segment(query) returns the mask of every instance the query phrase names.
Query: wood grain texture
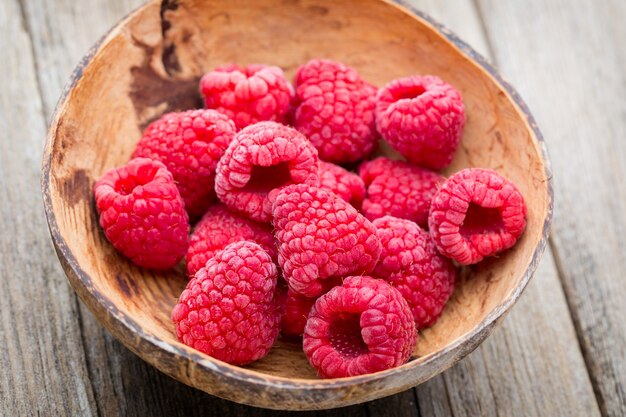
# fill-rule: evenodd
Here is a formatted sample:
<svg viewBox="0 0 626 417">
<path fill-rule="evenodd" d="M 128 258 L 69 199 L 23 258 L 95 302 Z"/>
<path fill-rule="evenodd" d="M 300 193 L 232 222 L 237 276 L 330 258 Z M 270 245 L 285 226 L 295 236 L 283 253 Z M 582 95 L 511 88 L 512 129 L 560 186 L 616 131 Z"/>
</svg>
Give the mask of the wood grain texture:
<svg viewBox="0 0 626 417">
<path fill-rule="evenodd" d="M 46 115 L 49 119 L 69 76 L 76 65 L 92 45 L 108 31 L 115 22 L 143 3 L 143 0 L 85 1 L 57 0 L 53 2 L 42 0 L 19 0 L 22 4 L 27 28 L 31 35 L 42 98 Z"/>
<path fill-rule="evenodd" d="M 623 20 L 626 15 L 626 2 L 617 0 L 598 3 L 582 1 L 530 1 L 518 4 L 512 2 L 480 1 L 487 31 L 492 39 L 495 56 L 503 69 L 520 89 L 537 114 L 551 148 L 556 175 L 556 189 L 559 206 L 553 232 L 552 245 L 586 361 L 603 416 L 626 416 L 626 302 L 626 281 L 623 277 L 626 266 L 626 190 L 624 183 L 626 172 L 626 75 L 626 51 L 623 46 L 626 35 Z"/>
<path fill-rule="evenodd" d="M 46 129 L 42 111 L 30 41 L 19 5 L 15 0 L 0 1 L 0 57 L 3 73 L 0 79 L 0 189 L 3 193 L 0 208 L 0 338 L 2 345 L 0 352 L 0 415 L 95 415 L 94 397 L 89 379 L 77 315 L 77 301 L 54 257 L 43 217 L 39 181 L 39 161 Z M 61 356 L 60 352 L 72 352 Z"/>
</svg>

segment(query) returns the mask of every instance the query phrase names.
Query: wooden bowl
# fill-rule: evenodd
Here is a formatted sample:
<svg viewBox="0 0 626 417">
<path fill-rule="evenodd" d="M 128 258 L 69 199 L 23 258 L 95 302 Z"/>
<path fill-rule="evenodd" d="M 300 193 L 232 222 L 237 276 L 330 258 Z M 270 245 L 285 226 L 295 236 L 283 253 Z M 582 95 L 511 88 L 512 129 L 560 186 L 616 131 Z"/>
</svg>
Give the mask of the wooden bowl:
<svg viewBox="0 0 626 417">
<path fill-rule="evenodd" d="M 477 347 L 516 301 L 533 274 L 545 247 L 552 211 L 551 177 L 543 140 L 529 112 L 517 94 L 482 57 L 447 30 L 419 12 L 378 0 L 349 0 L 282 1 L 182 0 L 148 3 L 126 17 L 93 47 L 76 69 L 58 107 L 48 135 L 42 171 L 45 210 L 56 251 L 73 288 L 103 324 L 131 350 L 158 369 L 184 383 L 226 399 L 261 407 L 296 410 L 333 408 L 375 399 L 410 388 L 445 370 Z M 468 117 L 463 141 L 447 174 L 468 166 L 494 168 L 517 184 L 528 205 L 528 228 L 514 249 L 465 270 L 454 294 L 437 325 L 423 332 L 412 359 L 401 367 L 373 374 L 334 380 L 319 380 L 297 344 L 279 341 L 267 357 L 247 367 L 233 366 L 211 358 L 176 341 L 169 314 L 186 282 L 182 269 L 161 273 L 140 269 L 114 251 L 99 228 L 92 195 L 93 182 L 109 169 L 127 162 L 144 126 L 164 112 L 202 106 L 197 91 L 199 77 L 206 71 L 224 63 L 269 63 L 281 66 L 291 78 L 298 65 L 316 57 L 334 58 L 357 68 L 366 80 L 380 86 L 395 78 L 420 73 L 436 74 L 457 87 L 464 96 Z"/>
</svg>

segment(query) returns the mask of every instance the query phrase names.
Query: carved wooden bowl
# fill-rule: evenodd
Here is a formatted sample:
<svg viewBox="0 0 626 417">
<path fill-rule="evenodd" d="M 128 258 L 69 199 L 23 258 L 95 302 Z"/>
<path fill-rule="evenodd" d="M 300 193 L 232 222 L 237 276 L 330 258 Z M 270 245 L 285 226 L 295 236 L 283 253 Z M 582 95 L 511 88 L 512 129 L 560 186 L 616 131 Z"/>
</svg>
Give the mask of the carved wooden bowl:
<svg viewBox="0 0 626 417">
<path fill-rule="evenodd" d="M 320 1 L 286 1 L 179 0 L 147 3 L 116 25 L 81 61 L 59 103 L 49 132 L 42 171 L 45 210 L 56 251 L 72 286 L 95 315 L 121 342 L 146 361 L 177 380 L 223 398 L 260 407 L 297 410 L 334 408 L 386 396 L 416 385 L 445 370 L 477 347 L 517 300 L 537 266 L 546 244 L 552 209 L 551 177 L 544 143 L 531 115 L 517 94 L 488 63 L 454 35 L 420 13 L 381 0 Z M 250 366 L 236 367 L 216 360 L 177 342 L 169 314 L 186 282 L 182 269 L 166 272 L 154 272 L 138 268 L 114 251 L 99 228 L 92 193 L 93 182 L 110 168 L 126 163 L 145 125 L 167 111 L 201 107 L 197 84 L 202 73 L 224 63 L 268 63 L 281 66 L 291 78 L 298 65 L 318 56 L 335 59 L 356 67 L 365 79 L 380 86 L 393 79 L 417 73 L 437 74 L 463 93 L 468 117 L 463 141 L 447 174 L 465 167 L 493 168 L 516 183 L 528 203 L 528 227 L 515 248 L 464 271 L 457 288 L 437 325 L 423 332 L 412 359 L 401 367 L 369 375 L 333 380 L 317 380 L 299 345 L 279 340 L 268 356 Z"/>
</svg>

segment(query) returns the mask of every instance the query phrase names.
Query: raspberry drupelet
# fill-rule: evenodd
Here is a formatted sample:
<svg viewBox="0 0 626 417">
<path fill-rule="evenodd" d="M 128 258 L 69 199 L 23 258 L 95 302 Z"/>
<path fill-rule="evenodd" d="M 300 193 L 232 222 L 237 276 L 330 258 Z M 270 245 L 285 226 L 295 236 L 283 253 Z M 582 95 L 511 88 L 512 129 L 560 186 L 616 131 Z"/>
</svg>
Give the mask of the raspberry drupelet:
<svg viewBox="0 0 626 417">
<path fill-rule="evenodd" d="M 171 314 L 178 339 L 185 344 L 217 359 L 236 365 L 243 365 L 259 359 L 267 354 L 277 338 L 280 328 L 280 307 L 276 298 L 277 269 L 269 256 L 258 244 L 243 241 L 230 244 L 207 262 L 188 283 Z"/>
<path fill-rule="evenodd" d="M 235 124 L 224 115 L 213 110 L 191 110 L 178 113 L 168 113 L 149 125 L 136 147 L 132 157 L 145 157 L 162 162 L 172 174 L 177 184 L 189 215 L 192 220 L 201 217 L 208 207 L 215 199 L 214 185 L 216 166 L 235 134 Z"/>
<path fill-rule="evenodd" d="M 524 231 L 526 224 L 526 206 L 523 197 L 514 184 L 493 170 L 478 168 L 468 168 L 454 174 L 444 183 L 433 199 L 430 210 L 429 221 L 430 232 L 440 252 L 463 265 L 476 264 L 486 257 L 492 256 L 513 246 Z"/>
<path fill-rule="evenodd" d="M 384 157 L 380 157 L 373 160 L 362 163 L 359 169 L 359 173 L 366 186 L 366 196 L 363 202 L 361 210 L 366 217 L 371 220 L 387 215 L 412 220 L 424 228 L 428 228 L 428 215 L 431 201 L 440 186 L 446 178 L 433 171 L 415 166 L 403 161 L 393 160 Z"/>
<path fill-rule="evenodd" d="M 381 371 L 406 363 L 416 345 L 417 337 L 412 315 L 407 303 L 399 292 L 385 281 L 365 276 L 352 276 L 345 279 L 343 284 L 334 288 L 318 299 L 309 314 L 303 338 L 303 349 L 308 360 L 322 378 L 348 377 Z"/>
<path fill-rule="evenodd" d="M 299 68 L 295 77 L 296 89 L 294 126 L 308 138 L 318 150 L 320 159 L 338 164 L 358 161 L 369 155 L 375 148 L 378 137 L 375 125 L 375 101 L 377 88 L 363 80 L 355 69 L 334 61 L 317 59 L 310 61 Z"/>
<path fill-rule="evenodd" d="M 100 224 L 104 231 L 106 237 L 117 250 L 130 259 L 138 266 L 155 269 L 165 269 L 173 267 L 182 259 L 187 248 L 187 238 L 189 230 L 189 223 L 183 200 L 171 174 L 161 162 L 143 158 L 134 158 L 127 165 L 113 169 L 104 174 L 94 185 L 94 192 L 97 210 L 100 215 Z"/>
<path fill-rule="evenodd" d="M 216 179 L 216 192 L 218 197 L 229 209 L 260 222 L 270 222 L 272 214 L 272 203 L 280 190 L 290 184 L 302 183 L 314 186 L 319 185 L 319 172 L 317 151 L 303 135 L 294 129 L 275 122 L 261 122 L 243 129 L 237 133 L 222 158 L 218 163 Z"/>
<path fill-rule="evenodd" d="M 457 279 L 457 270 L 452 261 L 439 253 L 430 235 L 413 222 L 388 216 L 374 220 L 382 246 L 382 251 L 379 262 L 372 274 L 375 277 L 384 279 L 400 292 L 408 303 L 418 330 L 432 326 L 440 316 L 455 287 Z"/>
<path fill-rule="evenodd" d="M 337 165 L 327 162 L 319 161 L 320 188 L 328 190 L 332 192 L 359 210 L 365 194 L 365 186 L 363 180 L 357 175 Z"/>
<path fill-rule="evenodd" d="M 365 274 L 371 272 L 377 263 L 381 250 L 380 244 L 375 227 L 353 207 L 337 196 L 320 188 L 299 184 L 284 188 L 277 197 L 273 208 L 275 235 L 278 242 L 278 261 L 290 289 L 308 297 L 320 296 L 324 288 L 324 280 L 340 278 L 349 275 Z"/>
<path fill-rule="evenodd" d="M 187 273 L 190 278 L 212 258 L 216 253 L 232 243 L 239 241 L 250 241 L 259 244 L 270 256 L 275 261 L 277 257 L 277 250 L 271 227 L 266 224 L 258 223 L 229 211 L 223 204 L 217 204 L 210 207 L 202 218 L 197 224 L 189 240 L 189 246 L 185 257 L 187 268 Z"/>
<path fill-rule="evenodd" d="M 436 76 L 412 76 L 395 80 L 379 90 L 377 98 L 376 113 L 377 129 L 385 140 L 411 163 L 439 171 L 451 163 L 461 138 L 465 120 L 464 105 L 459 91 Z"/>
<path fill-rule="evenodd" d="M 293 88 L 279 67 L 254 64 L 243 67 L 231 65 L 219 67 L 203 76 L 200 83 L 200 89 L 205 101 L 205 106 L 210 109 L 214 109 L 224 114 L 233 120 L 239 129 L 261 121 L 275 121 L 286 124 L 290 110 L 290 106 L 294 93 Z"/>
</svg>

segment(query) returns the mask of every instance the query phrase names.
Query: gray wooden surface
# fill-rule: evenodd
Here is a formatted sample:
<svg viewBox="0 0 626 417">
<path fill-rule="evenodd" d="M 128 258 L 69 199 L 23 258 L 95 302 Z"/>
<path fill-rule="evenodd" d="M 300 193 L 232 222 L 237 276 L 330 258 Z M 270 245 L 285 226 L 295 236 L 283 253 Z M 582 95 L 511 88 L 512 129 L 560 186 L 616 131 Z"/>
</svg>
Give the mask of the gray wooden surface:
<svg viewBox="0 0 626 417">
<path fill-rule="evenodd" d="M 416 0 L 409 2 L 440 20 L 497 65 L 526 100 L 544 133 L 552 159 L 556 192 L 556 209 L 551 245 L 532 283 L 506 320 L 475 352 L 448 371 L 413 390 L 367 404 L 315 414 L 369 416 L 626 416 L 626 189 L 626 25 L 626 3 L 622 0 L 526 0 Z M 43 215 L 39 189 L 39 167 L 47 123 L 67 77 L 84 52 L 116 21 L 139 4 L 141 0 L 57 0 L 0 0 L 0 191 L 0 399 L 0 415 L 171 416 L 242 416 L 283 414 L 236 405 L 182 385 L 151 368 L 114 340 L 79 302 L 66 281 L 52 249 Z"/>
</svg>

